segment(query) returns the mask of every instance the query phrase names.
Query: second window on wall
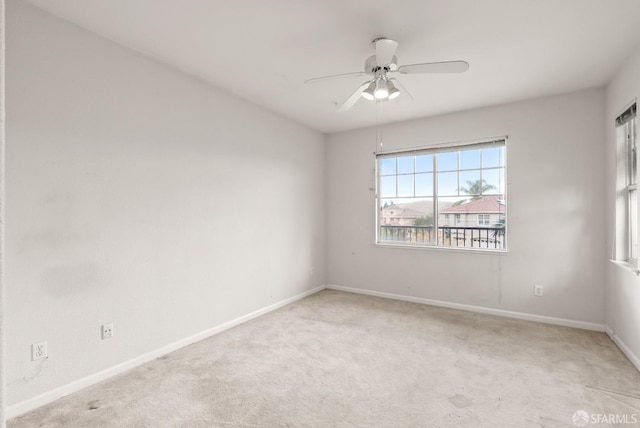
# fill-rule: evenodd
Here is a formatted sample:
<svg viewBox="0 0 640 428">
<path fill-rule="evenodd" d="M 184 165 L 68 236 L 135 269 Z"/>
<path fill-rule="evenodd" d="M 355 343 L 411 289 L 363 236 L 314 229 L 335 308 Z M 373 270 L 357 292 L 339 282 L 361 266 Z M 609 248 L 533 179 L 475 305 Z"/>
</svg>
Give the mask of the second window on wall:
<svg viewBox="0 0 640 428">
<path fill-rule="evenodd" d="M 387 153 L 377 155 L 377 222 L 376 238 L 377 244 L 451 247 L 498 250 L 506 250 L 506 183 L 505 179 L 506 161 L 505 138 L 479 143 Z"/>
<path fill-rule="evenodd" d="M 622 200 L 619 206 L 626 208 L 615 213 L 621 221 L 616 223 L 618 230 L 616 230 L 617 238 L 626 244 L 620 254 L 615 255 L 617 259 L 626 261 L 634 265 L 638 265 L 638 244 L 639 240 L 638 219 L 639 215 L 638 208 L 638 194 L 637 183 L 638 179 L 637 162 L 637 134 L 636 125 L 637 119 L 636 102 L 629 107 L 616 119 L 617 145 L 617 153 L 618 183 L 617 194 Z"/>
</svg>

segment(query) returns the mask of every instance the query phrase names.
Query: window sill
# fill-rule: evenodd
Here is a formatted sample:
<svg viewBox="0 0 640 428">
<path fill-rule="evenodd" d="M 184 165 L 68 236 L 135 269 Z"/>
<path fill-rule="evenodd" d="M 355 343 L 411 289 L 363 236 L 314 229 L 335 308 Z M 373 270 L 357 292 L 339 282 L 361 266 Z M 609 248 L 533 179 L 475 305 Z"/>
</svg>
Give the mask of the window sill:
<svg viewBox="0 0 640 428">
<path fill-rule="evenodd" d="M 479 248 L 446 247 L 433 245 L 433 246 L 404 245 L 400 244 L 377 243 L 373 243 L 376 247 L 400 249 L 430 250 L 450 252 L 470 254 L 500 255 L 504 255 L 508 254 L 508 250 Z"/>
<path fill-rule="evenodd" d="M 629 262 L 627 261 L 616 260 L 610 259 L 610 262 L 616 265 L 625 270 L 627 270 L 637 276 L 640 276 L 640 270 L 639 270 L 637 265 Z"/>
</svg>

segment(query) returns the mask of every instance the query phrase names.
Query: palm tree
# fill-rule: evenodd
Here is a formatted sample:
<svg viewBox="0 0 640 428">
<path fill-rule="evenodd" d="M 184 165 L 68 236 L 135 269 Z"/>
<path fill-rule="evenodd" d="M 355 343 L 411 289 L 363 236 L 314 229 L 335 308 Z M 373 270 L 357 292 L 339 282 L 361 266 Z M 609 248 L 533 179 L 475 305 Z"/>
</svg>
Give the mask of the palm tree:
<svg viewBox="0 0 640 428">
<path fill-rule="evenodd" d="M 460 187 L 459 191 L 467 194 L 472 196 L 471 200 L 476 200 L 481 198 L 483 194 L 490 190 L 497 188 L 493 185 L 487 184 L 485 179 L 479 179 L 474 182 L 467 180 L 466 182 L 468 187 Z"/>
</svg>

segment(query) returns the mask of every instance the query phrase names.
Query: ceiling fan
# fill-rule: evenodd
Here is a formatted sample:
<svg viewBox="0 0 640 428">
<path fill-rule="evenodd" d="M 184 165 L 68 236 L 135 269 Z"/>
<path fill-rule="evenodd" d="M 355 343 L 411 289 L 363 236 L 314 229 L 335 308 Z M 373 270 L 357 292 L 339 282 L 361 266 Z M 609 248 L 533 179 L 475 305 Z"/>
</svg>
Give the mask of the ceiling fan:
<svg viewBox="0 0 640 428">
<path fill-rule="evenodd" d="M 399 66 L 395 55 L 398 45 L 396 41 L 382 37 L 372 40 L 376 53 L 365 60 L 364 71 L 347 73 L 318 77 L 306 80 L 305 83 L 312 83 L 324 80 L 348 76 L 354 76 L 371 75 L 371 79 L 361 84 L 359 88 L 338 108 L 339 112 L 348 110 L 362 97 L 371 101 L 385 101 L 397 98 L 401 93 L 400 89 L 412 99 L 414 99 L 399 81 L 390 75 L 397 72 L 401 74 L 436 73 L 463 73 L 470 67 L 466 61 L 450 61 L 423 63 Z"/>
</svg>

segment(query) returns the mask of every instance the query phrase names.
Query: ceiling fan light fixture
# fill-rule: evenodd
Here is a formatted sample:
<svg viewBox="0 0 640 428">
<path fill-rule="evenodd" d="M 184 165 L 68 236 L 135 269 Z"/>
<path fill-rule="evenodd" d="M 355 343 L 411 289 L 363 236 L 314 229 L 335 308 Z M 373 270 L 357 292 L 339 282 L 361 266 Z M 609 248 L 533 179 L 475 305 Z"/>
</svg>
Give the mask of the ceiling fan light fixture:
<svg viewBox="0 0 640 428">
<path fill-rule="evenodd" d="M 396 88 L 394 84 L 389 79 L 386 83 L 388 92 L 388 100 L 392 100 L 398 97 L 401 93 L 398 88 Z"/>
<path fill-rule="evenodd" d="M 374 93 L 375 87 L 375 82 L 371 82 L 367 88 L 367 89 L 362 92 L 361 96 L 367 100 L 371 101 L 375 99 Z"/>
<path fill-rule="evenodd" d="M 374 91 L 374 96 L 376 100 L 380 100 L 387 99 L 389 95 L 389 91 L 387 88 L 386 82 L 381 79 L 379 79 L 376 83 L 376 87 Z"/>
</svg>

